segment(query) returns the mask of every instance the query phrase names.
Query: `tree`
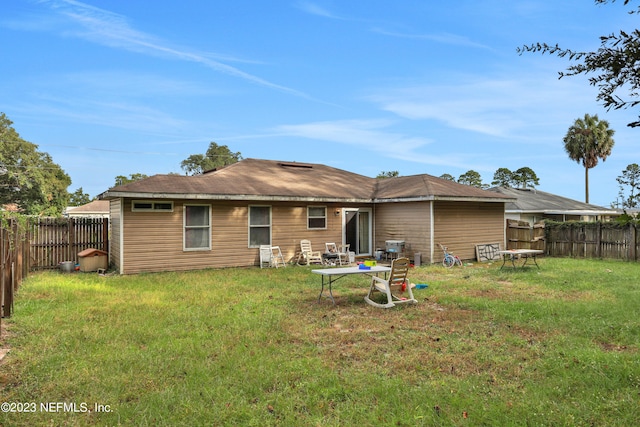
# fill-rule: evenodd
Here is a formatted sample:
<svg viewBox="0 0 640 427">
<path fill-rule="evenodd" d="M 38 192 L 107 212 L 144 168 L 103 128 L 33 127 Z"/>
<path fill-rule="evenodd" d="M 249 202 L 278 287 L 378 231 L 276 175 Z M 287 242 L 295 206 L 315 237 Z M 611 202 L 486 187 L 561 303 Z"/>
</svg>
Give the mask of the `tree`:
<svg viewBox="0 0 640 427">
<path fill-rule="evenodd" d="M 473 170 L 470 170 L 463 174 L 459 177 L 457 182 L 463 184 L 472 186 L 480 188 L 486 188 L 487 186 L 482 183 L 481 175 L 477 172 Z"/>
<path fill-rule="evenodd" d="M 129 177 L 128 177 L 121 175 L 115 177 L 115 186 L 123 185 L 126 184 L 140 180 L 148 178 L 148 175 L 140 173 L 133 173 L 135 174 L 130 174 Z"/>
<path fill-rule="evenodd" d="M 528 167 L 523 167 L 513 172 L 506 168 L 500 168 L 495 172 L 491 185 L 505 187 L 532 188 L 539 185 L 539 179 L 534 171 Z"/>
<path fill-rule="evenodd" d="M 588 171 L 598 164 L 599 159 L 605 160 L 610 155 L 615 142 L 612 137 L 615 131 L 609 128 L 609 123 L 605 120 L 599 120 L 597 115 L 593 116 L 586 114 L 583 119 L 576 119 L 574 123 L 569 129 L 563 140 L 565 149 L 570 159 L 582 164 L 585 169 L 585 202 L 589 203 Z"/>
<path fill-rule="evenodd" d="M 194 175 L 203 173 L 210 170 L 223 167 L 237 162 L 242 159 L 241 152 L 231 152 L 227 145 L 223 145 L 219 146 L 216 142 L 211 142 L 205 154 L 195 154 L 191 155 L 186 159 L 181 162 L 181 167 L 185 172 L 186 175 Z"/>
<path fill-rule="evenodd" d="M 521 188 L 532 188 L 539 185 L 539 179 L 536 174 L 531 168 L 527 167 L 523 167 L 513 172 L 513 182 Z"/>
<path fill-rule="evenodd" d="M 636 163 L 628 165 L 626 169 L 622 171 L 622 175 L 618 176 L 616 179 L 620 186 L 620 190 L 619 194 L 621 197 L 623 208 L 637 208 L 640 204 L 640 166 Z M 625 187 L 629 187 L 629 196 L 625 198 L 624 196 L 625 192 Z"/>
<path fill-rule="evenodd" d="M 15 204 L 21 212 L 30 215 L 60 215 L 67 206 L 69 196 L 67 189 L 71 182 L 70 178 L 59 165 L 55 164 L 49 154 L 37 150 L 38 146 L 22 139 L 13 127 L 11 122 L 4 113 L 0 113 L 0 205 Z"/>
<path fill-rule="evenodd" d="M 513 173 L 507 168 L 498 168 L 494 174 L 493 180 L 490 184 L 494 186 L 507 187 L 511 187 L 513 184 Z"/>
<path fill-rule="evenodd" d="M 559 72 L 559 79 L 567 76 L 590 75 L 589 80 L 590 84 L 598 88 L 597 100 L 603 103 L 605 109 L 624 109 L 637 106 L 640 102 L 640 74 L 638 70 L 638 63 L 640 59 L 640 31 L 636 29 L 630 32 L 621 31 L 617 34 L 613 33 L 600 37 L 600 48 L 596 51 L 585 52 L 562 48 L 558 44 L 554 46 L 543 43 L 537 43 L 516 48 L 519 54 L 526 52 L 535 52 L 546 53 L 578 62 L 568 67 L 565 72 Z M 626 90 L 628 98 L 624 99 L 618 94 L 618 90 Z M 595 0 L 596 4 L 612 3 L 616 0 Z M 639 120 L 629 123 L 630 127 L 640 127 L 640 115 Z M 630 13 L 636 14 L 640 11 L 640 7 Z M 631 0 L 624 0 L 624 5 L 628 5 Z"/>
<path fill-rule="evenodd" d="M 398 171 L 383 171 L 375 178 L 381 179 L 385 178 L 396 177 L 400 176 Z"/>
<path fill-rule="evenodd" d="M 69 206 L 81 206 L 90 202 L 91 202 L 91 198 L 90 198 L 89 194 L 83 192 L 83 191 L 82 187 L 80 187 L 72 193 L 70 195 L 69 202 Z"/>
<path fill-rule="evenodd" d="M 442 179 L 445 179 L 451 181 L 456 181 L 455 177 L 447 173 L 440 175 L 441 180 Z"/>
</svg>

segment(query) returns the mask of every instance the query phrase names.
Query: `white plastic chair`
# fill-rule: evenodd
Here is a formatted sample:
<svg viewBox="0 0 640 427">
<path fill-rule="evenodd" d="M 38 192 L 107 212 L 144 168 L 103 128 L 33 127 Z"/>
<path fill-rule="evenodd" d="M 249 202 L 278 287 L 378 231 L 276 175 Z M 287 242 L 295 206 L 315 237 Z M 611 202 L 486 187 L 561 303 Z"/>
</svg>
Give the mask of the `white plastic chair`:
<svg viewBox="0 0 640 427">
<path fill-rule="evenodd" d="M 278 268 L 279 266 L 286 267 L 286 263 L 279 247 L 280 246 L 260 245 L 260 267 L 274 267 Z"/>
<path fill-rule="evenodd" d="M 340 259 L 341 265 L 349 265 L 351 264 L 350 260 L 349 255 L 350 244 L 342 244 L 338 245 L 338 252 Z"/>
<path fill-rule="evenodd" d="M 301 251 L 301 255 L 302 259 L 307 265 L 314 264 L 323 264 L 322 255 L 320 251 L 313 251 L 310 240 L 300 240 Z"/>
<path fill-rule="evenodd" d="M 333 255 L 327 259 L 334 259 L 341 266 L 350 264 L 349 261 L 348 250 L 350 245 L 338 245 L 335 243 L 325 243 L 326 250 L 326 254 Z"/>
<path fill-rule="evenodd" d="M 397 304 L 404 303 L 418 303 L 414 297 L 412 292 L 411 285 L 408 281 L 407 277 L 410 261 L 407 257 L 396 259 L 392 261 L 391 270 L 388 279 L 383 279 L 376 276 L 372 276 L 372 280 L 369 292 L 364 299 L 370 305 L 380 308 L 389 308 L 393 307 Z M 386 298 L 386 303 L 379 303 L 370 299 L 375 291 L 382 293 Z M 407 298 L 398 294 L 407 291 Z"/>
<path fill-rule="evenodd" d="M 261 245 L 260 248 L 260 268 L 269 267 L 271 267 L 271 263 L 272 263 L 271 259 L 272 257 L 271 246 L 269 245 Z"/>
</svg>

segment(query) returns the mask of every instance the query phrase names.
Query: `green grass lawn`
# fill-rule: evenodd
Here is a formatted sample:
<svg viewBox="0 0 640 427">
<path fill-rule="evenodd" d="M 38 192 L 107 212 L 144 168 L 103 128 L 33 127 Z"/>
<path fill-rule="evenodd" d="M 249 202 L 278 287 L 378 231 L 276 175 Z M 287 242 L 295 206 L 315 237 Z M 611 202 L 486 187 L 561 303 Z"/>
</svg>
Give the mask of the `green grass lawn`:
<svg viewBox="0 0 640 427">
<path fill-rule="evenodd" d="M 12 348 L 0 366 L 0 398 L 18 412 L 0 412 L 0 426 L 71 425 L 107 425 L 378 426 L 475 426 L 480 425 L 575 426 L 637 426 L 640 400 L 640 265 L 613 261 L 540 259 L 540 269 L 500 270 L 500 264 L 471 266 L 447 270 L 439 265 L 412 269 L 409 277 L 413 283 L 427 283 L 428 289 L 413 291 L 420 304 L 381 310 L 365 304 L 366 276 L 346 277 L 335 284 L 336 307 L 327 298 L 317 302 L 321 279 L 306 267 L 279 269 L 229 269 L 192 272 L 101 277 L 95 274 L 49 272 L 30 276 L 19 289 L 13 318 L 2 320 L 8 330 L 1 343 Z"/>
</svg>

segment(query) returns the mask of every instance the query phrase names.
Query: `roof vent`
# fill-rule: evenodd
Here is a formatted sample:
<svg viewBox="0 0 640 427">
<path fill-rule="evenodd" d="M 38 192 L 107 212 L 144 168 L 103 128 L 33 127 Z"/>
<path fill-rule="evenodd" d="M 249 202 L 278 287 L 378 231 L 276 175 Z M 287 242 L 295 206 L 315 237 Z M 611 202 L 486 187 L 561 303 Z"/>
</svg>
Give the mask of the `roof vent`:
<svg viewBox="0 0 640 427">
<path fill-rule="evenodd" d="M 286 163 L 282 162 L 277 164 L 282 167 L 297 168 L 312 169 L 314 165 L 309 164 L 301 163 L 292 162 L 294 163 Z"/>
<path fill-rule="evenodd" d="M 523 187 L 517 187 L 516 190 L 521 191 L 525 191 L 535 193 L 537 193 L 536 189 L 532 187 L 527 187 L 521 188 Z"/>
</svg>

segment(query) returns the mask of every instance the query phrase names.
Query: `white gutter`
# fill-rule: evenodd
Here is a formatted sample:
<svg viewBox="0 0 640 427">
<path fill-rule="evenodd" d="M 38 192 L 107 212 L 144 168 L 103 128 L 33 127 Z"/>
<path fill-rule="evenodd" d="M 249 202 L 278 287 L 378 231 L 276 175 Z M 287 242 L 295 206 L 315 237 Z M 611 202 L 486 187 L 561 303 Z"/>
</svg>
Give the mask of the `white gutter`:
<svg viewBox="0 0 640 427">
<path fill-rule="evenodd" d="M 539 210 L 533 209 L 531 210 L 505 210 L 505 213 L 510 214 L 539 214 L 562 215 L 611 215 L 620 214 L 614 210 Z"/>
<path fill-rule="evenodd" d="M 348 198 L 324 197 L 285 196 L 243 195 L 200 194 L 200 193 L 191 194 L 181 193 L 145 193 L 123 192 L 106 192 L 100 196 L 105 199 L 118 198 L 149 199 L 175 199 L 206 200 L 237 201 L 304 201 L 318 203 L 316 202 L 339 203 L 372 203 L 372 199 Z"/>
<path fill-rule="evenodd" d="M 380 198 L 372 199 L 371 203 L 384 203 L 407 202 L 436 201 L 445 201 L 468 202 L 490 202 L 507 203 L 518 199 L 512 198 L 490 198 L 474 197 L 452 196 L 416 196 L 418 197 L 396 198 Z"/>
<path fill-rule="evenodd" d="M 401 198 L 350 198 L 328 197 L 293 196 L 271 195 L 241 195 L 235 194 L 231 195 L 217 194 L 185 193 L 156 193 L 107 191 L 100 196 L 104 199 L 115 198 L 156 199 L 181 199 L 204 200 L 243 201 L 299 201 L 335 203 L 383 203 L 406 202 L 447 201 L 488 202 L 495 202 L 504 203 L 512 201 L 517 199 L 505 198 L 492 198 L 470 197 L 448 196 L 424 196 Z"/>
</svg>

